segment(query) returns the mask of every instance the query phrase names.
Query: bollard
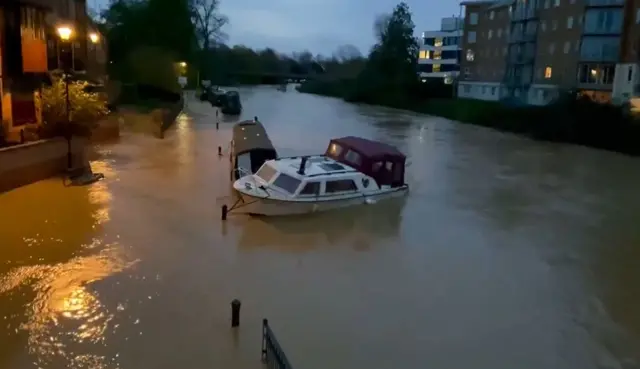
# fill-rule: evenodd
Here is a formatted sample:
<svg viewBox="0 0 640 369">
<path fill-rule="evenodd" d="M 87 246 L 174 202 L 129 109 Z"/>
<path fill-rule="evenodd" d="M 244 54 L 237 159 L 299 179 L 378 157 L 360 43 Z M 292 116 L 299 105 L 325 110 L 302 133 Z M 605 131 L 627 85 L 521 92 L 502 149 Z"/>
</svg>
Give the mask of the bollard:
<svg viewBox="0 0 640 369">
<path fill-rule="evenodd" d="M 219 124 L 220 123 L 216 122 L 216 127 L 217 131 L 219 128 Z"/>
<path fill-rule="evenodd" d="M 226 220 L 227 219 L 228 209 L 227 205 L 223 205 L 221 211 L 221 218 L 222 220 Z"/>
<path fill-rule="evenodd" d="M 218 146 L 218 155 L 221 156 L 222 156 L 222 150 L 221 146 Z"/>
<path fill-rule="evenodd" d="M 232 311 L 232 316 L 231 323 L 232 327 L 238 327 L 240 322 L 240 311 L 241 303 L 238 299 L 234 299 L 231 303 Z"/>
</svg>

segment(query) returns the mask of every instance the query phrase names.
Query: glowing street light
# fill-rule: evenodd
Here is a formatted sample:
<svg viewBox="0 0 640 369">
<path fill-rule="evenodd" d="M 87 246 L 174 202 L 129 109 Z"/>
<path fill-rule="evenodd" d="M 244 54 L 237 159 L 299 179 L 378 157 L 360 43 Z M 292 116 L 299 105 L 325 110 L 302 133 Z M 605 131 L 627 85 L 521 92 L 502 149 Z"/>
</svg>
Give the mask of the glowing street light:
<svg viewBox="0 0 640 369">
<path fill-rule="evenodd" d="M 57 28 L 57 32 L 59 36 L 62 41 L 69 41 L 71 38 L 73 34 L 73 30 L 69 27 L 65 26 L 62 26 Z"/>
<path fill-rule="evenodd" d="M 89 34 L 90 41 L 94 44 L 97 44 L 99 42 L 100 38 L 98 34 L 94 32 L 93 32 Z"/>
<path fill-rule="evenodd" d="M 183 68 L 187 66 L 187 63 L 185 62 L 181 62 L 179 63 L 182 68 L 183 66 Z"/>
</svg>

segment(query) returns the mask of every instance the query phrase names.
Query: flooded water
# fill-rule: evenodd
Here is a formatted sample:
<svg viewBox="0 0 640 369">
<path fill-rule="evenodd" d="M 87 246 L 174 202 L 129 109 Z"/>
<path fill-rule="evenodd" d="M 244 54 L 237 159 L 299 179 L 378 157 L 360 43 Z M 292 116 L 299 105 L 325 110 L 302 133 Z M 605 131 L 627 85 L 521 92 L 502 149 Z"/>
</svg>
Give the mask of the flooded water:
<svg viewBox="0 0 640 369">
<path fill-rule="evenodd" d="M 229 159 L 217 157 L 217 147 L 229 144 L 232 122 L 223 122 L 217 131 L 209 106 L 193 101 L 164 140 L 137 133 L 125 133 L 119 143 L 99 148 L 93 171 L 103 172 L 107 179 L 89 187 L 64 187 L 59 179 L 45 181 L 0 195 L 0 368 L 151 368 L 155 369 L 260 368 L 260 321 L 267 317 L 295 369 L 337 369 L 456 368 L 495 369 L 640 368 L 640 195 L 639 160 L 584 148 L 539 143 L 437 118 L 379 108 L 350 105 L 337 100 L 262 87 L 240 90 L 247 119 L 258 115 L 282 155 L 323 152 L 330 138 L 348 135 L 364 136 L 394 144 L 409 155 L 408 180 L 412 189 L 406 200 L 307 217 L 259 219 L 232 216 L 223 224 L 219 210 L 229 192 Z M 230 301 L 236 297 L 242 301 L 240 329 L 230 329 Z"/>
</svg>

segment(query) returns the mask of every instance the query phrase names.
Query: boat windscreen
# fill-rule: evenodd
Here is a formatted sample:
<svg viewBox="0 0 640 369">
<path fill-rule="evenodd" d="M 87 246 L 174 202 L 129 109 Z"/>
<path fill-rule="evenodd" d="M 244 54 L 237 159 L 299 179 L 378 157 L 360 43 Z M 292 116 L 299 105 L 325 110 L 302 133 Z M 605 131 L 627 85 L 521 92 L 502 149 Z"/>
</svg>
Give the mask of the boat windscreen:
<svg viewBox="0 0 640 369">
<path fill-rule="evenodd" d="M 266 182 L 270 182 L 277 173 L 277 171 L 271 166 L 267 164 L 264 164 L 258 171 L 255 176 L 257 176 Z"/>
</svg>

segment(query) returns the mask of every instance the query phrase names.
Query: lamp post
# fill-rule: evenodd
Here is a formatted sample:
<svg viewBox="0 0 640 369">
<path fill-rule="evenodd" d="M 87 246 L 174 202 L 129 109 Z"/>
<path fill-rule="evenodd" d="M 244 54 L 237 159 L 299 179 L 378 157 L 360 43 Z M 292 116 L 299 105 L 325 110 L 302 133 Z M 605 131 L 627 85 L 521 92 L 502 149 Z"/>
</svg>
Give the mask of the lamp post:
<svg viewBox="0 0 640 369">
<path fill-rule="evenodd" d="M 67 63 L 63 63 L 63 77 L 65 85 L 65 112 L 66 118 L 65 136 L 68 145 L 67 162 L 68 169 L 72 169 L 72 156 L 71 143 L 72 133 L 70 125 L 71 125 L 71 112 L 69 88 L 70 69 Z M 70 41 L 73 35 L 73 29 L 67 26 L 61 26 L 56 29 L 61 42 L 72 48 Z"/>
</svg>

